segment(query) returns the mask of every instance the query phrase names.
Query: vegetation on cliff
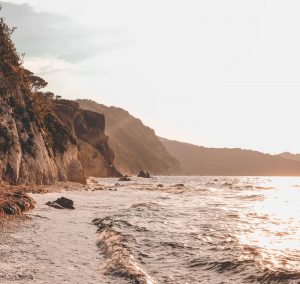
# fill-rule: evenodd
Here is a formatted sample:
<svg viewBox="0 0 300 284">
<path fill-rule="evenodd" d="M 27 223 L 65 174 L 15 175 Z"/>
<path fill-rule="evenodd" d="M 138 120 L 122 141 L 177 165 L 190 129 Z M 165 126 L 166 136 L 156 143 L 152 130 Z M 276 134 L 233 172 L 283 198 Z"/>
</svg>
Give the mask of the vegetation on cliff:
<svg viewBox="0 0 300 284">
<path fill-rule="evenodd" d="M 51 107 L 53 96 L 48 92 L 42 92 L 41 89 L 47 86 L 47 82 L 22 67 L 22 56 L 18 54 L 11 38 L 14 29 L 10 29 L 6 24 L 2 18 L 0 18 L 0 178 L 12 184 L 29 183 L 51 183 L 57 180 L 64 180 L 68 179 L 68 169 L 70 161 L 78 159 L 76 151 L 76 139 L 69 130 L 53 111 Z"/>
<path fill-rule="evenodd" d="M 68 138 L 75 145 L 76 141 L 55 115 L 50 107 L 51 98 L 47 100 L 48 92 L 44 93 L 39 91 L 48 85 L 48 83 L 28 70 L 23 68 L 21 57 L 17 52 L 11 38 L 14 29 L 10 29 L 5 23 L 2 17 L 0 19 L 0 94 L 3 101 L 7 100 L 7 102 L 14 110 L 14 116 L 21 121 L 25 131 L 33 132 L 30 126 L 30 122 L 35 122 L 37 126 L 43 130 L 42 133 L 47 145 L 52 148 L 54 155 L 57 151 L 64 152 L 66 149 L 66 145 Z M 26 138 L 22 140 L 22 150 L 33 155 L 35 151 L 33 141 L 33 136 L 31 132 Z M 7 129 L 2 126 L 0 132 L 4 137 L 9 138 Z M 13 94 L 17 89 L 23 94 L 22 98 Z M 9 145 L 0 144 L 0 148 L 4 147 L 7 151 Z M 11 139 L 5 139 L 7 143 L 12 143 Z"/>
<path fill-rule="evenodd" d="M 80 110 L 77 102 L 73 113 L 64 112 L 72 106 L 71 102 L 62 100 L 50 92 L 42 92 L 48 83 L 44 80 L 23 67 L 22 62 L 23 55 L 18 54 L 11 38 L 14 29 L 10 29 L 0 17 L 0 179 L 12 184 L 48 184 L 59 180 L 63 181 L 67 180 L 79 182 L 87 182 L 81 160 L 87 165 L 87 174 L 91 174 L 95 171 L 89 171 L 89 168 L 97 168 L 100 176 L 106 177 L 120 175 L 113 165 L 114 154 L 108 144 L 108 140 L 104 133 L 105 125 L 105 118 L 101 116 L 88 111 Z M 89 153 L 98 159 L 89 159 Z M 98 162 L 92 166 L 90 162 Z M 62 113 L 58 110 L 63 107 Z"/>
</svg>

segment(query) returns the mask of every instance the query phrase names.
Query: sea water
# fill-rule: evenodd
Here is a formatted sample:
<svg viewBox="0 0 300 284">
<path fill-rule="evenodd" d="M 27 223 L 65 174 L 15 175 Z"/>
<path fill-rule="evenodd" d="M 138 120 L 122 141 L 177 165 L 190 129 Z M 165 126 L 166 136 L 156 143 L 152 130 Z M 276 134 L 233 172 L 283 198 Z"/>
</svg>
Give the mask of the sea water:
<svg viewBox="0 0 300 284">
<path fill-rule="evenodd" d="M 133 178 L 132 182 L 119 182 L 115 179 L 91 179 L 87 191 L 52 193 L 32 196 L 37 202 L 36 209 L 28 213 L 28 220 L 15 222 L 0 231 L 0 283 L 173 283 L 300 283 L 300 178 L 258 177 L 155 177 L 150 179 Z M 75 204 L 76 210 L 59 210 L 43 205 L 48 201 L 62 196 L 71 198 Z"/>
</svg>

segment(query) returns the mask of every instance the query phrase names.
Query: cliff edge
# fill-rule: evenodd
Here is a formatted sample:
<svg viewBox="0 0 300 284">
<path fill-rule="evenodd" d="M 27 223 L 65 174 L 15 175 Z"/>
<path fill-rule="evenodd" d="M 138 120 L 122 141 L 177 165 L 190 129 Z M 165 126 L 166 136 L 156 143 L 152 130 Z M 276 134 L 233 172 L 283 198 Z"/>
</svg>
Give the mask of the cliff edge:
<svg viewBox="0 0 300 284">
<path fill-rule="evenodd" d="M 66 125 L 70 131 L 77 139 L 79 152 L 79 159 L 87 176 L 102 177 L 118 177 L 122 175 L 114 166 L 114 151 L 109 147 L 108 138 L 105 134 L 105 118 L 103 114 L 81 109 L 78 102 L 66 100 L 56 100 L 54 103 L 54 110 L 57 115 Z"/>
<path fill-rule="evenodd" d="M 78 152 L 76 139 L 44 101 L 39 90 L 44 86 L 42 80 L 38 80 L 32 73 L 22 67 L 21 61 L 19 56 L 10 37 L 12 30 L 8 28 L 2 19 L 0 19 L 0 179 L 11 184 L 50 184 L 56 181 L 68 181 L 85 182 L 85 177 L 82 166 L 78 159 Z"/>
<path fill-rule="evenodd" d="M 109 138 L 110 145 L 115 153 L 115 166 L 125 174 L 136 174 L 142 169 L 156 175 L 179 175 L 181 172 L 181 168 L 179 162 L 169 154 L 155 133 L 154 130 L 144 125 L 141 120 L 137 119 L 121 108 L 113 107 L 108 107 L 90 100 L 78 100 L 81 108 L 99 113 L 104 114 L 106 119 L 106 132 Z"/>
</svg>

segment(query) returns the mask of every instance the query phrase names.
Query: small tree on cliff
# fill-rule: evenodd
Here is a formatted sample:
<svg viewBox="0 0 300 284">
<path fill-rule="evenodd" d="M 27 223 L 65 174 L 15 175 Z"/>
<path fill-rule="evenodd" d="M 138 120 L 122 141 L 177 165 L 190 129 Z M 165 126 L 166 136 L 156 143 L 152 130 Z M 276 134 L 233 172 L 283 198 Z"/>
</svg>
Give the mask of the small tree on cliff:
<svg viewBox="0 0 300 284">
<path fill-rule="evenodd" d="M 49 84 L 45 80 L 26 69 L 22 69 L 24 70 L 24 73 L 27 78 L 29 82 L 30 86 L 32 92 L 37 92 L 46 87 Z"/>
<path fill-rule="evenodd" d="M 13 86 L 19 83 L 19 79 L 21 74 L 21 62 L 20 57 L 16 50 L 11 38 L 12 33 L 14 32 L 15 28 L 10 28 L 5 24 L 4 20 L 0 16 L 0 87 L 3 88 L 8 89 Z M 0 12 L 2 8 L 0 5 Z"/>
</svg>

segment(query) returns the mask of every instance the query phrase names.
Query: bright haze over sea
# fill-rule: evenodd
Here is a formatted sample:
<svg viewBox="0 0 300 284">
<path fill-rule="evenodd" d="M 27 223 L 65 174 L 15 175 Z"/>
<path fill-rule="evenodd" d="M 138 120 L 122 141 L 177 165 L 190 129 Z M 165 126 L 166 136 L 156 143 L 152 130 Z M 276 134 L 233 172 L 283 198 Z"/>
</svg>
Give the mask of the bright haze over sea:
<svg viewBox="0 0 300 284">
<path fill-rule="evenodd" d="M 246 1 L 233 0 L 223 1 L 186 1 L 182 0 L 162 1 L 116 1 L 88 0 L 84 1 L 64 0 L 16 0 L 4 2 L 18 5 L 5 4 L 2 12 L 9 24 L 18 27 L 14 37 L 19 52 L 26 52 L 25 65 L 49 81 L 49 89 L 66 98 L 89 98 L 105 104 L 119 106 L 128 110 L 154 129 L 161 136 L 201 145 L 219 147 L 238 147 L 258 150 L 271 153 L 277 153 L 285 151 L 300 152 L 299 124 L 300 120 L 300 36 L 299 1 L 266 1 L 262 0 Z"/>
</svg>

